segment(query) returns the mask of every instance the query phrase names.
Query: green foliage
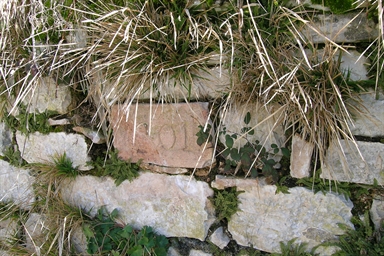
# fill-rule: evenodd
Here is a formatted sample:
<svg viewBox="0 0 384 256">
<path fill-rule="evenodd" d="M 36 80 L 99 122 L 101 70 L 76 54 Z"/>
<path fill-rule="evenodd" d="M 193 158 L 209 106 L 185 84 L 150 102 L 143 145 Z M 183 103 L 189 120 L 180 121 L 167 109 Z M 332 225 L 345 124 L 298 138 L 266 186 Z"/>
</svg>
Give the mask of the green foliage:
<svg viewBox="0 0 384 256">
<path fill-rule="evenodd" d="M 290 155 L 290 151 L 285 147 L 280 148 L 275 144 L 271 144 L 271 150 L 267 151 L 265 147 L 257 140 L 252 144 L 249 140 L 242 146 L 238 148 L 234 147 L 234 141 L 242 136 L 247 139 L 248 134 L 253 136 L 254 130 L 249 125 L 251 118 L 250 112 L 247 112 L 244 118 L 244 126 L 241 130 L 241 134 L 234 133 L 230 134 L 226 134 L 228 133 L 225 127 L 219 132 L 225 136 L 225 143 L 226 149 L 220 153 L 224 157 L 225 161 L 224 171 L 228 171 L 233 168 L 241 168 L 247 175 L 250 173 L 252 177 L 257 177 L 260 169 L 263 175 L 267 177 L 271 177 L 274 181 L 278 180 L 279 176 L 277 171 L 274 167 L 277 163 L 272 157 L 280 154 L 288 158 Z M 197 143 L 200 145 L 208 139 L 210 139 L 209 131 L 203 132 L 201 125 L 200 130 L 196 135 L 198 136 Z"/>
<path fill-rule="evenodd" d="M 71 159 L 67 157 L 65 151 L 64 154 L 59 155 L 53 158 L 54 163 L 57 170 L 57 174 L 58 176 L 62 176 L 74 178 L 79 174 L 79 171 L 76 166 L 75 168 Z"/>
<path fill-rule="evenodd" d="M 38 113 L 36 114 L 27 112 L 27 107 L 23 106 L 18 107 L 19 113 L 16 117 L 5 113 L 4 120 L 8 127 L 14 130 L 18 130 L 26 135 L 30 133 L 39 132 L 43 134 L 47 134 L 55 130 L 53 127 L 49 125 L 48 120 L 51 117 L 57 115 L 57 112 L 53 111 L 47 111 L 43 113 Z"/>
<path fill-rule="evenodd" d="M 312 0 L 310 1 L 314 4 L 320 4 L 330 8 L 330 10 L 334 13 L 338 14 L 343 13 L 352 9 L 354 4 L 355 0 Z"/>
<path fill-rule="evenodd" d="M 314 254 L 306 252 L 307 248 L 307 244 L 306 243 L 294 244 L 296 238 L 289 240 L 286 244 L 282 242 L 280 242 L 281 253 L 274 253 L 270 255 L 277 256 L 310 256 Z"/>
<path fill-rule="evenodd" d="M 21 167 L 27 164 L 23 158 L 21 157 L 21 153 L 16 146 L 10 146 L 4 150 L 3 155 L 5 156 L 0 156 L 0 160 L 1 159 L 8 162 L 12 165 L 17 167 Z"/>
<path fill-rule="evenodd" d="M 326 243 L 326 245 L 339 247 L 341 250 L 332 255 L 339 256 L 353 256 L 366 255 L 375 256 L 384 255 L 384 225 L 379 230 L 375 231 L 373 226 L 371 225 L 369 211 L 365 212 L 363 220 L 356 217 L 352 217 L 352 221 L 356 228 L 354 229 L 348 226 L 342 225 L 338 226 L 345 231 L 345 234 L 339 236 L 339 240 L 336 242 L 332 242 Z"/>
<path fill-rule="evenodd" d="M 206 129 L 204 129 L 204 127 L 200 125 L 198 126 L 200 130 L 196 133 L 197 139 L 197 144 L 200 146 L 204 144 L 206 142 L 208 142 L 212 140 L 211 129 L 211 125 L 208 125 Z"/>
<path fill-rule="evenodd" d="M 243 191 L 237 191 L 236 187 L 232 187 L 234 188 L 229 188 L 225 190 L 219 190 L 215 191 L 215 195 L 212 201 L 215 207 L 217 216 L 219 221 L 225 219 L 228 221 L 230 220 L 232 215 L 237 212 L 239 201 L 238 203 L 238 198 L 237 196 Z"/>
<path fill-rule="evenodd" d="M 151 227 L 144 227 L 140 230 L 134 230 L 130 225 L 122 226 L 118 224 L 114 221 L 118 213 L 117 209 L 106 215 L 104 212 L 103 208 L 98 211 L 97 217 L 89 224 L 83 226 L 84 233 L 87 239 L 87 252 L 92 255 L 98 254 L 107 255 L 128 255 L 135 256 L 150 255 L 165 256 L 168 248 L 168 241 L 165 236 L 156 234 Z"/>
<path fill-rule="evenodd" d="M 100 176 L 109 176 L 115 179 L 116 186 L 119 186 L 125 179 L 131 181 L 135 178 L 138 177 L 140 168 L 139 167 L 140 163 L 133 163 L 125 161 L 119 159 L 117 149 L 116 151 L 112 151 L 108 154 L 108 158 L 104 163 L 104 158 L 98 157 L 93 164 L 96 171 L 95 175 Z"/>
</svg>

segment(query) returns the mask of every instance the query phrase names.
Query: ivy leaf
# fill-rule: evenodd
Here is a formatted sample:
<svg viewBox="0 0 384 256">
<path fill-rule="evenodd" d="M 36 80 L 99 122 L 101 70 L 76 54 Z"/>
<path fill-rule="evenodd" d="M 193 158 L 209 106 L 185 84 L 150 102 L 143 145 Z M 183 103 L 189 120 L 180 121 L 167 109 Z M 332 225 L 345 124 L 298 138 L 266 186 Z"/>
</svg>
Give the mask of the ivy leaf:
<svg viewBox="0 0 384 256">
<path fill-rule="evenodd" d="M 233 139 L 230 135 L 226 135 L 225 137 L 226 139 L 225 143 L 228 148 L 232 148 L 234 143 Z"/>
<path fill-rule="evenodd" d="M 288 159 L 290 157 L 290 153 L 289 149 L 285 148 L 281 148 L 281 149 L 283 156 L 287 157 Z"/>
<path fill-rule="evenodd" d="M 248 125 L 251 119 L 251 115 L 250 112 L 247 112 L 244 118 L 244 123 Z"/>
</svg>

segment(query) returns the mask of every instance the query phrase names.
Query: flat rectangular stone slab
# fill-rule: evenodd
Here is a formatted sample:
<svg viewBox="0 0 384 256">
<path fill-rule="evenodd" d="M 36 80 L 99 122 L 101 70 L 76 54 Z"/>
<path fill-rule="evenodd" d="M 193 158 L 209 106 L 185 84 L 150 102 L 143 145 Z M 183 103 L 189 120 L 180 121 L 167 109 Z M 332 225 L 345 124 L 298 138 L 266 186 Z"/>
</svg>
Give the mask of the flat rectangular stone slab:
<svg viewBox="0 0 384 256">
<path fill-rule="evenodd" d="M 213 148 L 210 142 L 204 150 L 204 144 L 200 147 L 196 141 L 197 139 L 196 134 L 199 130 L 199 125 L 204 125 L 208 117 L 208 103 L 180 103 L 177 104 L 139 104 L 136 113 L 136 105 L 131 105 L 128 111 L 124 111 L 122 107 L 116 106 L 112 108 L 111 122 L 113 126 L 114 144 L 115 148 L 119 150 L 119 156 L 123 159 L 137 162 L 141 159 L 145 163 L 150 163 L 162 166 L 192 168 L 201 168 L 211 164 L 213 153 Z"/>
</svg>

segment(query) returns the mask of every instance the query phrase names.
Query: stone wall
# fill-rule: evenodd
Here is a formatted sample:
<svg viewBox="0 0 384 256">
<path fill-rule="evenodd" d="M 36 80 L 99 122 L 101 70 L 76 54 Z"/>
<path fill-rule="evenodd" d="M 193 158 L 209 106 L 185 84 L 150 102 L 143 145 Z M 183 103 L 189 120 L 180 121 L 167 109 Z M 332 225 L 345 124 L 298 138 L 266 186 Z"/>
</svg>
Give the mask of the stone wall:
<svg viewBox="0 0 384 256">
<path fill-rule="evenodd" d="M 309 189 L 301 187 L 290 188 L 288 194 L 276 193 L 277 187 L 266 180 L 217 175 L 213 178 L 199 179 L 191 173 L 203 173 L 215 164 L 214 144 L 204 142 L 200 147 L 196 142 L 199 125 L 204 126 L 209 120 L 209 102 L 131 105 L 130 108 L 114 106 L 110 121 L 113 127 L 113 146 L 119 150 L 120 158 L 136 162 L 142 160 L 140 176 L 131 182 L 127 180 L 116 186 L 112 178 L 86 175 L 93 167 L 86 164 L 90 159 L 90 149 L 94 143 L 104 142 L 98 132 L 82 126 L 77 126 L 70 132 L 54 132 L 47 134 L 36 132 L 26 135 L 18 131 L 12 131 L 2 122 L 0 126 L 0 141 L 2 156 L 8 147 L 16 147 L 20 150 L 22 159 L 28 163 L 54 163 L 54 156 L 65 154 L 85 175 L 63 181 L 58 192 L 66 203 L 82 209 L 91 216 L 95 216 L 99 208 L 104 207 L 111 212 L 116 208 L 119 212 L 119 220 L 139 229 L 150 225 L 155 231 L 168 237 L 188 238 L 211 242 L 224 251 L 230 241 L 245 247 L 251 247 L 268 252 L 280 252 L 279 242 L 287 242 L 294 238 L 296 243 L 307 243 L 310 249 L 326 241 L 331 241 L 344 232 L 338 227 L 339 223 L 352 227 L 351 219 L 353 202 L 336 193 L 315 193 Z M 371 138 L 384 138 L 384 94 L 376 100 L 374 91 L 361 93 L 360 99 L 367 115 L 358 117 L 350 127 L 353 134 L 365 140 L 352 144 L 347 141 L 336 141 L 330 145 L 326 155 L 326 165 L 322 171 L 322 178 L 356 183 L 384 185 L 384 141 L 365 141 Z M 269 110 L 258 104 L 230 107 L 222 123 L 228 131 L 241 133 L 241 123 L 248 111 L 252 117 L 250 126 L 256 127 L 255 134 L 246 139 L 253 141 L 261 140 L 267 148 L 274 144 L 291 148 L 291 176 L 298 178 L 311 176 L 312 146 L 297 136 L 292 137 L 292 145 L 285 145 L 286 138 L 281 124 L 276 123 L 273 117 L 264 122 L 278 106 L 271 106 Z M 30 210 L 37 199 L 34 188 L 35 178 L 28 168 L 14 166 L 4 160 L 0 160 L 0 203 L 12 202 L 24 210 Z M 370 22 L 361 17 L 359 24 L 349 23 L 351 16 L 319 16 L 320 24 L 336 21 L 331 27 L 319 27 L 338 43 L 355 42 L 375 38 L 378 32 Z M 32 104 L 30 111 L 54 110 L 61 114 L 69 112 L 71 97 L 64 86 L 52 88 L 51 80 L 47 77 L 41 81 L 41 90 L 25 99 Z M 240 193 L 238 210 L 226 225 L 218 221 L 210 198 L 214 195 L 214 189 L 221 190 L 235 186 Z M 225 72 L 218 78 L 219 74 L 214 69 L 210 76 L 197 82 L 204 89 L 193 93 L 201 97 L 215 98 L 224 87 L 230 84 L 229 78 Z M 367 78 L 366 59 L 359 57 L 360 53 L 351 50 L 348 55 L 343 55 L 342 67 L 351 72 L 351 79 L 360 80 Z M 31 212 L 24 225 L 31 238 L 44 232 L 45 216 Z M 370 213 L 377 226 L 384 216 L 383 201 L 375 200 Z M 1 220 L 0 225 L 0 240 L 17 230 L 17 224 L 9 224 L 9 220 Z M 79 232 L 72 238 L 79 254 L 86 255 L 83 234 Z M 33 241 L 27 239 L 26 246 L 31 252 L 37 252 L 42 242 L 37 239 Z M 60 124 L 75 125 L 73 115 L 64 119 L 51 121 L 54 126 Z M 336 249 L 331 247 L 319 247 L 316 251 L 322 255 L 329 255 Z M 169 255 L 183 255 L 176 246 L 169 250 Z M 332 32 L 338 31 L 348 23 L 347 28 L 335 38 Z M 354 33 L 357 25 L 362 33 Z M 314 36 L 313 42 L 324 40 Z M 192 249 L 188 255 L 195 255 L 196 251 Z M 343 152 L 339 150 L 338 144 L 342 145 Z M 246 143 L 240 139 L 235 143 Z"/>
</svg>

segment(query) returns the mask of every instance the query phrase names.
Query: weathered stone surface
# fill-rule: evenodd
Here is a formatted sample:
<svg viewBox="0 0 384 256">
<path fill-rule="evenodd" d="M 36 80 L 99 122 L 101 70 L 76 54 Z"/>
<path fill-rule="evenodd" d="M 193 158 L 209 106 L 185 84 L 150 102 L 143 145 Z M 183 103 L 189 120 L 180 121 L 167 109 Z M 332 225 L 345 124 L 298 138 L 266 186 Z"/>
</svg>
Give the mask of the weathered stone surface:
<svg viewBox="0 0 384 256">
<path fill-rule="evenodd" d="M 295 243 L 307 243 L 309 250 L 322 242 L 335 239 L 337 235 L 343 234 L 343 230 L 338 227 L 337 223 L 341 223 L 353 227 L 350 219 L 352 216 L 351 211 L 353 206 L 351 201 L 347 200 L 342 196 L 331 193 L 324 194 L 320 193 L 315 194 L 311 191 L 301 187 L 297 187 L 289 189 L 290 194 L 275 193 L 277 187 L 273 185 L 265 185 L 258 180 L 245 180 L 244 185 L 241 178 L 234 181 L 230 178 L 228 184 L 237 184 L 237 191 L 245 191 L 237 196 L 240 202 L 238 211 L 231 218 L 228 224 L 228 229 L 234 239 L 238 244 L 246 246 L 253 245 L 254 248 L 269 252 L 280 252 L 279 241 L 286 242 L 297 237 Z M 218 175 L 216 183 L 226 184 L 226 181 L 219 181 L 227 178 Z M 330 255 L 323 251 L 316 251 L 323 255 Z"/>
<path fill-rule="evenodd" d="M 141 173 L 139 177 L 131 182 L 125 181 L 117 187 L 111 178 L 101 178 L 89 176 L 82 176 L 64 186 L 61 192 L 63 199 L 70 204 L 75 206 L 80 207 L 94 216 L 99 208 L 103 206 L 110 212 L 115 209 L 119 209 L 119 220 L 134 227 L 139 229 L 146 225 L 154 228 L 157 232 L 166 236 L 181 237 L 189 237 L 204 240 L 207 234 L 209 228 L 215 219 L 213 207 L 207 197 L 212 196 L 213 192 L 206 183 L 198 181 L 187 176 L 170 176 L 162 174 L 148 173 Z"/>
<path fill-rule="evenodd" d="M 18 233 L 18 226 L 17 221 L 13 220 L 14 219 L 8 218 L 10 219 L 0 220 L 0 242 L 4 242 L 6 241 Z"/>
<path fill-rule="evenodd" d="M 384 198 L 379 198 L 381 199 L 373 199 L 372 205 L 370 211 L 370 215 L 371 219 L 374 224 L 376 230 L 382 229 L 384 224 Z"/>
<path fill-rule="evenodd" d="M 158 173 L 163 173 L 175 175 L 178 174 L 183 174 L 188 172 L 189 171 L 185 168 L 173 167 L 168 167 L 153 165 L 154 164 L 141 163 L 140 166 L 143 170 L 147 170 Z"/>
<path fill-rule="evenodd" d="M 3 155 L 5 154 L 3 154 L 7 147 L 8 148 L 11 144 L 11 132 L 8 128 L 5 123 L 1 122 L 0 123 L 0 155 L 4 156 Z"/>
<path fill-rule="evenodd" d="M 84 256 L 89 255 L 87 252 L 87 240 L 85 235 L 81 227 L 76 227 L 78 228 L 73 229 L 71 233 L 71 242 L 74 249 L 77 254 L 80 255 Z"/>
<path fill-rule="evenodd" d="M 376 101 L 376 93 L 372 90 L 368 92 L 360 94 L 360 103 L 363 107 L 353 102 L 351 103 L 357 106 L 355 107 L 364 113 L 362 115 L 356 114 L 356 117 L 353 123 L 350 127 L 352 134 L 361 136 L 372 137 L 384 137 L 384 94 L 381 92 L 379 92 L 379 97 Z"/>
<path fill-rule="evenodd" d="M 43 77 L 38 80 L 34 90 L 33 90 L 27 95 L 23 101 L 24 104 L 29 106 L 28 110 L 32 113 L 33 112 L 43 113 L 48 110 L 52 111 L 56 111 L 61 114 L 67 113 L 72 100 L 71 93 L 68 86 L 59 84 L 51 77 Z"/>
<path fill-rule="evenodd" d="M 224 233 L 223 228 L 224 227 L 220 227 L 214 231 L 210 237 L 210 241 L 221 249 L 222 249 L 227 246 L 230 241 L 230 238 Z"/>
<path fill-rule="evenodd" d="M 23 159 L 29 163 L 54 163 L 54 157 L 62 155 L 65 153 L 68 158 L 72 160 L 74 167 L 78 167 L 79 170 L 88 170 L 92 167 L 87 166 L 87 162 L 91 160 L 87 153 L 88 151 L 88 147 L 83 136 L 78 134 L 67 134 L 63 132 L 56 133 L 52 133 L 45 135 L 38 132 L 31 134 L 27 136 L 18 131 L 17 130 L 16 137 L 17 143 L 21 151 Z"/>
<path fill-rule="evenodd" d="M 170 247 L 167 252 L 167 256 L 181 256 L 181 255 L 175 248 L 171 247 Z"/>
<path fill-rule="evenodd" d="M 127 160 L 131 159 L 132 162 L 137 162 L 141 159 L 145 163 L 150 163 L 158 165 L 171 167 L 200 168 L 211 164 L 213 148 L 210 142 L 204 151 L 204 145 L 199 146 L 196 141 L 197 139 L 196 134 L 199 130 L 198 125 L 204 125 L 208 117 L 208 103 L 183 103 L 179 104 L 154 104 L 151 109 L 150 104 L 138 104 L 137 116 L 135 114 L 136 106 L 132 105 L 129 110 L 128 121 L 124 110 L 115 105 L 112 109 L 112 113 L 111 122 L 114 128 L 114 145 L 119 151 L 119 156 Z"/>
<path fill-rule="evenodd" d="M 364 56 L 360 56 L 362 54 L 357 51 L 353 50 L 349 50 L 348 53 L 342 52 L 341 58 L 340 69 L 346 74 L 350 73 L 349 74 L 349 79 L 353 81 L 366 80 L 368 80 L 368 75 L 367 77 L 368 72 L 367 67 L 370 63 L 368 59 Z M 335 62 L 339 58 L 340 52 L 340 51 L 334 56 Z"/>
<path fill-rule="evenodd" d="M 292 146 L 290 164 L 290 173 L 292 177 L 299 178 L 309 177 L 310 175 L 310 171 L 311 159 L 314 147 L 314 144 L 308 142 L 304 140 L 299 136 L 298 135 L 294 135 L 292 139 Z"/>
<path fill-rule="evenodd" d="M 324 43 L 328 40 L 326 38 L 334 42 L 339 43 L 343 43 L 367 41 L 372 41 L 379 36 L 378 30 L 373 20 L 369 19 L 365 13 L 361 13 L 351 12 L 351 13 L 335 15 L 330 14 L 322 15 L 318 15 L 314 17 L 315 23 L 311 25 L 318 31 L 322 33 L 322 35 L 320 35 L 312 29 L 308 27 L 304 30 L 303 35 L 307 37 L 312 43 Z"/>
<path fill-rule="evenodd" d="M 189 256 L 212 256 L 212 254 L 203 252 L 204 251 L 198 250 L 193 249 L 191 250 L 190 251 Z"/>
<path fill-rule="evenodd" d="M 12 256 L 9 252 L 2 250 L 0 250 L 0 256 Z"/>
<path fill-rule="evenodd" d="M 279 148 L 284 146 L 285 136 L 281 118 L 279 121 L 277 112 L 280 106 L 271 104 L 267 108 L 261 103 L 253 103 L 246 105 L 233 105 L 229 107 L 222 121 L 223 126 L 226 127 L 226 134 L 230 135 L 234 133 L 238 134 L 238 138 L 234 143 L 233 148 L 241 147 L 248 142 L 254 143 L 257 139 L 268 151 L 272 150 L 271 145 L 276 144 Z M 240 139 L 239 137 L 243 134 L 242 129 L 245 127 L 250 127 L 254 128 L 254 134 L 252 135 L 248 134 Z M 244 118 L 247 112 L 250 112 L 251 118 L 248 125 L 244 123 Z M 225 145 L 225 134 L 221 134 L 219 138 L 221 142 Z M 278 154 L 272 158 L 278 162 L 281 158 L 283 156 Z"/>
<path fill-rule="evenodd" d="M 40 255 L 40 247 L 46 242 L 46 238 L 45 235 L 49 230 L 47 226 L 45 225 L 46 217 L 43 215 L 36 213 L 31 213 L 28 218 L 24 225 L 25 234 L 26 240 L 26 247 L 30 252 L 34 252 L 37 254 L 35 255 Z"/>
<path fill-rule="evenodd" d="M 28 170 L 22 169 L 11 165 L 7 162 L 0 160 L 0 203 L 9 203 L 13 202 L 17 205 L 24 209 L 31 209 L 31 204 L 35 201 L 35 197 L 32 186 L 35 179 L 34 177 L 30 175 Z"/>
<path fill-rule="evenodd" d="M 340 140 L 340 144 L 343 152 L 339 149 L 339 145 L 335 142 L 331 143 L 330 147 L 328 148 L 325 160 L 325 164 L 322 169 L 321 177 L 323 178 L 341 181 L 345 181 L 355 183 L 373 184 L 375 178 L 379 184 L 384 186 L 384 144 L 380 143 L 357 141 L 357 145 L 361 154 L 361 156 L 353 143 L 344 140 Z"/>
</svg>

